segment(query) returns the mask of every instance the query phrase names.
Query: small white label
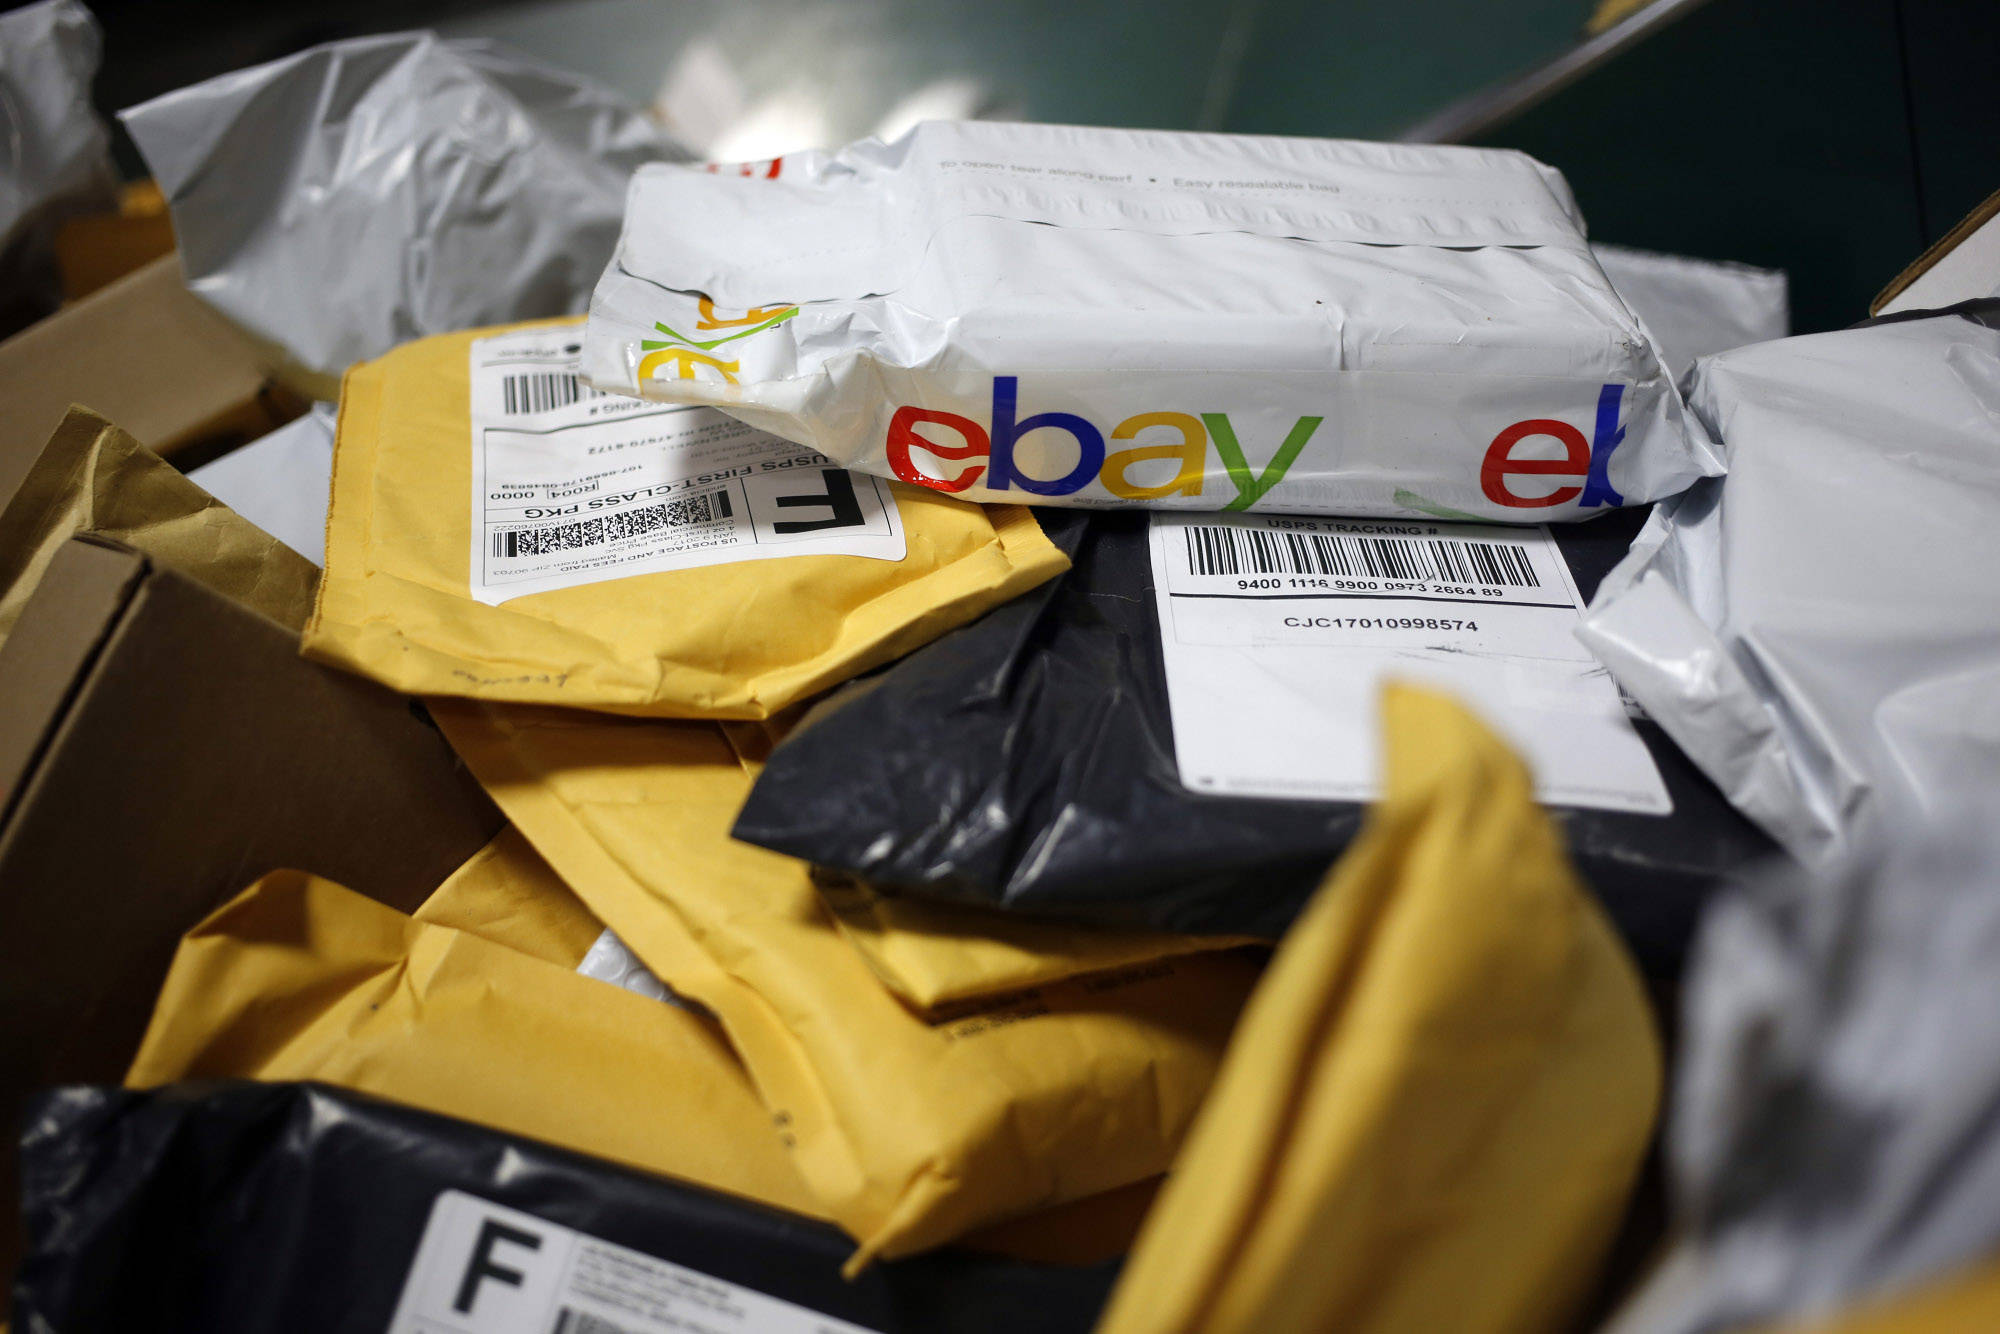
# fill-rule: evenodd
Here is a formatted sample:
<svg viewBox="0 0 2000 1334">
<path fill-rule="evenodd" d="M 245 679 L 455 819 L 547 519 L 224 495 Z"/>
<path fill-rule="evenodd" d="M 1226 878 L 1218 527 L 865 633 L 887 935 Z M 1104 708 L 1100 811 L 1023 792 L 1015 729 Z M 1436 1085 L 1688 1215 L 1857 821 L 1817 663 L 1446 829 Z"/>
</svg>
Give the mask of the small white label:
<svg viewBox="0 0 2000 1334">
<path fill-rule="evenodd" d="M 1574 638 L 1580 600 L 1548 529 L 1469 524 L 1155 512 L 1150 523 L 1151 556 L 1180 779 L 1191 791 L 1278 798 L 1369 801 L 1379 795 L 1378 712 L 1381 685 L 1391 678 L 1434 687 L 1466 702 L 1525 755 L 1543 802 L 1660 815 L 1673 809 L 1656 767 L 1630 723 L 1611 678 Z"/>
<path fill-rule="evenodd" d="M 767 434 L 711 408 L 666 406 L 599 392 L 576 379 L 582 329 L 546 328 L 477 339 L 471 346 L 472 533 L 470 595 L 491 605 L 522 595 L 646 573 L 784 556 L 833 554 L 897 561 L 906 553 L 901 517 L 886 480 L 844 471 L 809 448 Z"/>
<path fill-rule="evenodd" d="M 452 1189 L 436 1199 L 387 1334 L 872 1334 L 863 1328 Z"/>
</svg>

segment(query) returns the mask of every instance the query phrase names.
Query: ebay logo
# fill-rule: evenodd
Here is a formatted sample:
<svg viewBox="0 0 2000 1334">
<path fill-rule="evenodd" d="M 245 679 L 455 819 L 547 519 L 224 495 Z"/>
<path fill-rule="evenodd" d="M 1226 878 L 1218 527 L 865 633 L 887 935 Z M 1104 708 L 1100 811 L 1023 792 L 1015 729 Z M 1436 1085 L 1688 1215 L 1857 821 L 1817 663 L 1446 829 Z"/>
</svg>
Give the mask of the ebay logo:
<svg viewBox="0 0 2000 1334">
<path fill-rule="evenodd" d="M 1244 445 L 1226 413 L 1146 412 L 1127 417 L 1107 431 L 1078 414 L 1056 411 L 1019 416 L 1017 376 L 993 378 L 990 413 L 984 425 L 962 414 L 907 405 L 896 408 L 888 427 L 884 449 L 893 474 L 904 481 L 949 493 L 961 492 L 982 481 L 990 492 L 1017 490 L 1045 499 L 1072 495 L 1094 481 L 1113 497 L 1140 502 L 1201 495 L 1211 448 L 1237 491 L 1220 509 L 1245 511 L 1279 484 L 1325 420 L 1322 416 L 1300 415 L 1261 469 L 1253 469 Z M 1607 384 L 1600 390 L 1592 440 L 1568 423 L 1553 418 L 1527 419 L 1509 425 L 1491 440 L 1478 467 L 1481 491 L 1492 504 L 1517 509 L 1545 508 L 1577 501 L 1583 508 L 1624 503 L 1608 481 L 1609 458 L 1625 435 L 1618 423 L 1623 385 Z M 1017 462 L 1016 443 L 1037 430 L 1061 431 L 1074 439 L 1077 459 L 1069 471 L 1053 478 L 1030 475 Z M 1142 484 L 1130 478 L 1135 465 L 1165 461 L 1179 465 L 1165 482 Z M 1529 442 L 1542 439 L 1556 441 L 1562 456 L 1549 458 L 1547 445 L 1529 449 Z M 930 472 L 916 467 L 919 455 L 928 457 Z"/>
</svg>

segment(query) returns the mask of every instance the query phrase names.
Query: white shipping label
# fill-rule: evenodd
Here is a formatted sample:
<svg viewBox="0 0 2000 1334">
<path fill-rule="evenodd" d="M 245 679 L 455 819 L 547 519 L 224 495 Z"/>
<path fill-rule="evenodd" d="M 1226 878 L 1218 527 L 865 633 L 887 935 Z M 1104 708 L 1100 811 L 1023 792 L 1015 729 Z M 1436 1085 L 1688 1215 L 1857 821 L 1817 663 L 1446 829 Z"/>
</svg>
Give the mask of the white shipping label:
<svg viewBox="0 0 2000 1334">
<path fill-rule="evenodd" d="M 861 1327 L 453 1189 L 438 1195 L 387 1334 L 872 1334 Z"/>
<path fill-rule="evenodd" d="M 581 384 L 576 375 L 581 329 L 554 327 L 477 339 L 471 346 L 472 537 L 469 594 L 488 605 L 531 593 L 667 570 L 797 555 L 843 555 L 898 561 L 907 549 L 900 513 L 885 480 L 847 472 L 809 448 L 760 431 L 709 407 L 670 407 L 602 393 Z"/>
<path fill-rule="evenodd" d="M 1191 791 L 1276 798 L 1371 800 L 1379 794 L 1379 690 L 1388 679 L 1434 687 L 1467 703 L 1527 758 L 1543 802 L 1661 815 L 1673 809 L 1653 760 L 1631 725 L 1610 676 L 1573 637 L 1581 601 L 1548 529 L 1441 523 L 1153 513 L 1151 555 L 1179 777 Z"/>
</svg>

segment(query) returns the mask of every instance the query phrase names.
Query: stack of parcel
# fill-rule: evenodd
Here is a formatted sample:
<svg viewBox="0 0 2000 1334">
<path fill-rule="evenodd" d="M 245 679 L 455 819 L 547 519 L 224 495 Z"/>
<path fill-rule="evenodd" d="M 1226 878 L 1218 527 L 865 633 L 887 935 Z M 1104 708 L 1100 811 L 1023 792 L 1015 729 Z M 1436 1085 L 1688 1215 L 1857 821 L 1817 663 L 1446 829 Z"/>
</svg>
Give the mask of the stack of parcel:
<svg viewBox="0 0 2000 1334">
<path fill-rule="evenodd" d="M 1768 1328 L 1875 1300 L 1990 1312 L 2000 1209 L 1936 1184 L 1941 1163 L 1986 1162 L 2000 1052 L 1976 1023 L 1937 1041 L 1883 1039 L 1996 976 L 1979 933 L 1978 783 L 1996 758 L 1992 503 L 2000 489 L 2000 320 L 1982 304 L 1720 351 L 1783 326 L 1768 274 L 1592 250 L 1562 178 L 1512 152 L 1022 125 L 927 123 L 897 141 L 706 171 L 613 95 L 494 47 L 415 34 L 338 43 L 176 93 L 125 115 L 172 209 L 187 288 L 285 402 L 323 405 L 185 475 L 77 396 L 0 510 L 0 684 L 10 692 L 0 874 L 23 1238 L 11 1305 L 17 1330 L 1504 1330 Z M 1923 1235 L 1865 1221 L 1785 1227 L 1814 1176 L 1860 1148 L 1823 1136 L 1781 1153 L 1788 1116 L 1839 1122 L 1840 1050 L 1909 1063 L 1865 1108 L 1889 1124 L 1865 1175 Z M 116 735 L 167 768 L 116 777 L 144 796 L 145 838 L 90 835 Z M 1664 348 L 1637 309 L 1647 282 L 1716 317 Z M 1925 886 L 1954 940 L 1883 896 L 1884 881 Z M 1955 1080 L 1965 1111 L 1916 1123 L 1928 1077 Z"/>
</svg>

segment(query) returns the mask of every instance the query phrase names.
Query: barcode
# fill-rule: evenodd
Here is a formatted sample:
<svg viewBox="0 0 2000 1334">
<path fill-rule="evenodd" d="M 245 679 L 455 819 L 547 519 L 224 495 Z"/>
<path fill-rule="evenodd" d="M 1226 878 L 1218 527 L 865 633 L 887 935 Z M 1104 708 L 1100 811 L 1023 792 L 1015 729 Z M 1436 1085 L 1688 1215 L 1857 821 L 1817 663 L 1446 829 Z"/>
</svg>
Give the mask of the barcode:
<svg viewBox="0 0 2000 1334">
<path fill-rule="evenodd" d="M 603 392 L 582 384 L 573 372 L 535 372 L 509 375 L 503 378 L 503 412 L 509 415 L 540 413 L 571 405 L 583 399 L 605 396 Z"/>
<path fill-rule="evenodd" d="M 635 1328 L 566 1306 L 561 1308 L 551 1334 L 640 1334 Z"/>
<path fill-rule="evenodd" d="M 670 501 L 631 512 L 605 515 L 559 525 L 498 531 L 491 535 L 491 555 L 495 557 L 540 556 L 595 545 L 664 529 L 718 521 L 733 515 L 727 491 L 717 491 Z"/>
<path fill-rule="evenodd" d="M 1250 530 L 1221 526 L 1191 525 L 1184 530 L 1191 572 L 1202 575 L 1286 574 L 1369 578 L 1531 588 L 1542 586 L 1531 561 L 1520 547 L 1496 542 L 1441 538 L 1365 537 Z"/>
</svg>

